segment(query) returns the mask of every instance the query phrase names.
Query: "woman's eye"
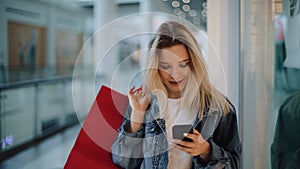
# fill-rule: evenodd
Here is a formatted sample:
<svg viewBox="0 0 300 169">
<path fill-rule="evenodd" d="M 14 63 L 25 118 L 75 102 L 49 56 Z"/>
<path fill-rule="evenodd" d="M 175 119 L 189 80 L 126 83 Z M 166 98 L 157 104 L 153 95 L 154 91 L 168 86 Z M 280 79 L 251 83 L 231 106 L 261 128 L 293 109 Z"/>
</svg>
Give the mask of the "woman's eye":
<svg viewBox="0 0 300 169">
<path fill-rule="evenodd" d="M 160 65 L 158 66 L 162 69 L 169 69 L 171 67 L 168 65 Z"/>
<path fill-rule="evenodd" d="M 188 66 L 188 63 L 183 63 L 179 65 L 180 67 L 184 68 Z"/>
</svg>

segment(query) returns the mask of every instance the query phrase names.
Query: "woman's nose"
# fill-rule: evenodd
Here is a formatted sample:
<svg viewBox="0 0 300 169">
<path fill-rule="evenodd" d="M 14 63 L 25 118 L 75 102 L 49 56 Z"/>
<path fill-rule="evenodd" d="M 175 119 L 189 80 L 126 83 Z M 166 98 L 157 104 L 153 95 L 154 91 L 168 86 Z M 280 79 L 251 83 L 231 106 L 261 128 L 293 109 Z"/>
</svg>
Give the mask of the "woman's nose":
<svg viewBox="0 0 300 169">
<path fill-rule="evenodd" d="M 177 79 L 178 78 L 180 73 L 178 69 L 175 67 L 173 67 L 169 73 L 169 74 L 173 79 Z"/>
</svg>

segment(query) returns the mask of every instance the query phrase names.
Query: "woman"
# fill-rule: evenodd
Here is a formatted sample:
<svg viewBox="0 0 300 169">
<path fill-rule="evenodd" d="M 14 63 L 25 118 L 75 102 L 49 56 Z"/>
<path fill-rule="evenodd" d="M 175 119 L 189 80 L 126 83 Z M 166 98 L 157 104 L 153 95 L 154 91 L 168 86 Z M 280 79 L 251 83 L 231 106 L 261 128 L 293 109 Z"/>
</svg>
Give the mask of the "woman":
<svg viewBox="0 0 300 169">
<path fill-rule="evenodd" d="M 180 169 L 201 168 L 239 168 L 240 162 L 241 145 L 239 138 L 236 115 L 233 105 L 211 84 L 202 54 L 198 44 L 192 33 L 184 26 L 176 22 L 166 22 L 161 25 L 151 40 L 149 44 L 146 66 L 142 87 L 136 90 L 135 87 L 131 88 L 128 95 L 130 104 L 117 137 L 112 147 L 112 155 L 114 163 L 124 168 L 159 168 L 163 169 L 167 168 L 171 169 L 176 168 Z M 172 136 L 172 126 L 179 124 L 193 124 L 193 132 L 184 134 L 185 137 L 192 139 L 192 142 L 175 139 Z"/>
</svg>

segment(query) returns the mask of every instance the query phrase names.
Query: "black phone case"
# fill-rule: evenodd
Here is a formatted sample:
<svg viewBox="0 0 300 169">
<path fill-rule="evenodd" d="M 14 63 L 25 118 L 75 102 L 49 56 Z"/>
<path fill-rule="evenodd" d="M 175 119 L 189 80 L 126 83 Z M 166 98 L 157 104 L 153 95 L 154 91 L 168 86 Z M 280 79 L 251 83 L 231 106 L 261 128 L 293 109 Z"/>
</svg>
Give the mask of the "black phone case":
<svg viewBox="0 0 300 169">
<path fill-rule="evenodd" d="M 192 142 L 193 140 L 189 138 L 183 136 L 183 133 L 193 133 L 193 126 L 191 125 L 174 125 L 172 128 L 172 132 L 174 140 L 175 139 L 177 139 L 185 141 Z"/>
</svg>

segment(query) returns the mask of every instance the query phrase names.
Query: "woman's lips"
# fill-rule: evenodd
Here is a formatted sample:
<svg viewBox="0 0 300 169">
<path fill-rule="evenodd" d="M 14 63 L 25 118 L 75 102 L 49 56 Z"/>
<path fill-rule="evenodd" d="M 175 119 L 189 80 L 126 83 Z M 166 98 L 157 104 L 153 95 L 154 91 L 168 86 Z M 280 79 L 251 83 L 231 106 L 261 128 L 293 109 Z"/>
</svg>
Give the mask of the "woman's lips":
<svg viewBox="0 0 300 169">
<path fill-rule="evenodd" d="M 179 80 L 181 81 L 169 81 L 169 83 L 173 86 L 179 86 L 179 84 L 184 80 Z"/>
</svg>

